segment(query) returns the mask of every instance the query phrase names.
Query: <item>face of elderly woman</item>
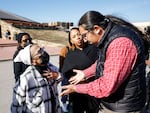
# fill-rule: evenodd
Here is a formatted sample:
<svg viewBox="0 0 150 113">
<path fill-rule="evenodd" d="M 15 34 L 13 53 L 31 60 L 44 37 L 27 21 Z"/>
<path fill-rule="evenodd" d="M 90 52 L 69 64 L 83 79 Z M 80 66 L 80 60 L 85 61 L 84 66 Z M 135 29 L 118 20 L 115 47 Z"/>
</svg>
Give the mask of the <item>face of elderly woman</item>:
<svg viewBox="0 0 150 113">
<path fill-rule="evenodd" d="M 49 61 L 49 54 L 42 48 L 37 45 L 32 45 L 31 48 L 30 53 L 31 51 L 31 59 L 34 65 L 40 65 L 38 66 L 46 65 L 47 65 L 47 64 Z"/>
</svg>

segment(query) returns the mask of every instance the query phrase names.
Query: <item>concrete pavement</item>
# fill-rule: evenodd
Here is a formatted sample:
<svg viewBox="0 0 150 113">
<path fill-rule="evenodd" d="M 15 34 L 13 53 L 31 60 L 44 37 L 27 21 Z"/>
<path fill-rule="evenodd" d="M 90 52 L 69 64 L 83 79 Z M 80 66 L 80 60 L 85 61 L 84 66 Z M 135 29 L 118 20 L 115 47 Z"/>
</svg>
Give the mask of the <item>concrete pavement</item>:
<svg viewBox="0 0 150 113">
<path fill-rule="evenodd" d="M 1 75 L 0 81 L 1 85 L 0 83 L 0 101 L 1 99 L 0 106 L 0 113 L 10 113 L 10 105 L 12 97 L 12 90 L 14 85 L 13 70 L 12 61 L 1 61 L 0 64 L 0 77 Z"/>
</svg>

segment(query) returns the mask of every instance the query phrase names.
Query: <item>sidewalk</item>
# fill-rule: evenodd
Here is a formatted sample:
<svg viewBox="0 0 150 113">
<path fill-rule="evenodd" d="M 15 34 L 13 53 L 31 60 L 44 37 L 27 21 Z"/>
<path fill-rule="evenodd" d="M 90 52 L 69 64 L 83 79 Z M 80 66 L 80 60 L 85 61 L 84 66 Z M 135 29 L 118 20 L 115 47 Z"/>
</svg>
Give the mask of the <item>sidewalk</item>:
<svg viewBox="0 0 150 113">
<path fill-rule="evenodd" d="M 0 56 L 0 61 L 3 60 L 8 60 L 12 59 L 14 52 L 15 51 L 17 46 L 17 42 L 15 41 L 10 40 L 6 40 L 0 39 L 0 53 L 1 51 Z"/>
<path fill-rule="evenodd" d="M 13 57 L 13 55 L 15 51 L 17 48 L 17 41 L 9 40 L 4 40 L 0 39 L 0 53 L 1 51 L 0 56 L 0 61 L 7 60 L 11 60 Z M 58 55 L 60 51 L 61 47 L 57 47 L 56 45 L 56 47 L 52 46 L 54 47 L 49 46 L 45 46 L 45 50 L 51 55 Z"/>
</svg>

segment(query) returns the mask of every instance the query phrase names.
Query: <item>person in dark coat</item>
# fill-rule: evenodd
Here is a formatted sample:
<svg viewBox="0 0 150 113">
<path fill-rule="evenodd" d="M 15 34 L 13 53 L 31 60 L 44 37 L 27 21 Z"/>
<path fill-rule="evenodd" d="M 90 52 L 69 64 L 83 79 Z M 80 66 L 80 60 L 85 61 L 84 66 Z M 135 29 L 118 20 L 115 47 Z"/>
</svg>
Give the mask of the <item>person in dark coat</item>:
<svg viewBox="0 0 150 113">
<path fill-rule="evenodd" d="M 83 69 L 87 68 L 94 63 L 97 59 L 98 58 L 97 55 L 98 50 L 96 46 L 89 44 L 88 43 L 85 39 L 84 41 L 83 38 L 81 36 L 78 28 L 73 28 L 70 30 L 69 37 L 69 43 L 72 43 L 69 45 L 74 45 L 75 48 L 74 49 L 70 48 L 68 52 L 64 61 L 63 67 L 62 68 L 62 72 L 64 76 L 65 83 L 63 85 L 69 84 L 69 81 L 68 81 L 75 73 L 74 74 L 73 69 L 79 69 L 83 70 Z M 94 103 L 96 100 L 95 98 L 88 95 L 75 93 L 69 96 L 69 102 L 72 103 L 72 109 L 73 113 L 97 113 L 98 107 L 99 106 L 94 106 L 98 103 Z M 90 104 L 93 102 L 94 104 Z"/>
<path fill-rule="evenodd" d="M 20 51 L 20 50 L 25 49 L 23 48 L 30 44 L 32 44 L 32 39 L 28 33 L 20 33 L 17 35 L 17 39 L 18 45 L 17 50 L 15 52 L 13 56 L 13 69 L 15 77 L 15 81 L 17 81 L 22 73 L 23 73 L 28 66 L 28 65 L 23 64 L 25 63 L 19 62 L 14 62 L 15 57 L 17 56 Z"/>
</svg>

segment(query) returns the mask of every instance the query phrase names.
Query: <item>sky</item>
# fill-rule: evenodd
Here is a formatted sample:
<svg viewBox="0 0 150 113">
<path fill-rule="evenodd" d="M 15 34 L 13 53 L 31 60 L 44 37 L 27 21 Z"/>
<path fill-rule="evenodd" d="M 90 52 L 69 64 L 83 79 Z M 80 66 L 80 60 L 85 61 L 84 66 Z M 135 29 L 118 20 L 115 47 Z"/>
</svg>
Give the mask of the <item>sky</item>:
<svg viewBox="0 0 150 113">
<path fill-rule="evenodd" d="M 0 10 L 2 10 L 22 16 L 41 23 L 50 22 L 73 22 L 75 26 L 76 25 L 77 25 L 79 20 L 82 15 L 88 11 L 93 10 L 98 11 L 104 15 L 110 14 L 115 16 L 120 17 L 131 22 L 142 22 L 149 21 L 150 23 L 150 0 L 0 0 Z"/>
</svg>

